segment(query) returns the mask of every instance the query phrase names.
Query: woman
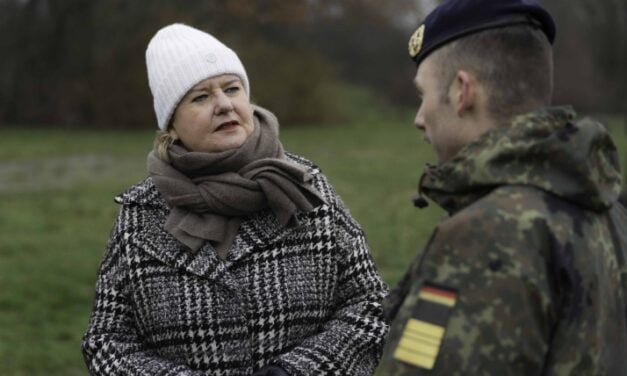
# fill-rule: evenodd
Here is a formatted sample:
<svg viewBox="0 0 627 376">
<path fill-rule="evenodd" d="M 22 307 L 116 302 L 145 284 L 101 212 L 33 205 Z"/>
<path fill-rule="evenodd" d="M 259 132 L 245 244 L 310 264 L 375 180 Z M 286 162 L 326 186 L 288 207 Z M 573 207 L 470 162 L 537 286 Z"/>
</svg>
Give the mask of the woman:
<svg viewBox="0 0 627 376">
<path fill-rule="evenodd" d="M 92 374 L 165 375 L 371 375 L 378 361 L 387 329 L 379 304 L 387 291 L 373 264 L 363 234 L 318 168 L 304 159 L 284 152 L 278 138 L 278 121 L 269 111 L 250 104 L 248 76 L 236 54 L 210 35 L 185 25 L 175 24 L 163 28 L 151 39 L 146 52 L 147 70 L 160 132 L 148 159 L 149 177 L 115 199 L 121 206 L 98 276 L 94 309 L 82 344 L 86 363 Z"/>
</svg>

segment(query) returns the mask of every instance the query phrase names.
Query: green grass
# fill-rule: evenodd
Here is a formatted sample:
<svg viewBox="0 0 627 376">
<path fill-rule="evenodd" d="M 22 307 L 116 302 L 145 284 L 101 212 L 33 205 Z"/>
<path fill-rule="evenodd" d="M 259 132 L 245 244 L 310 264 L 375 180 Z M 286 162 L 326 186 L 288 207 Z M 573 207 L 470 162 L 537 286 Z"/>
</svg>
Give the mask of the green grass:
<svg viewBox="0 0 627 376">
<path fill-rule="evenodd" d="M 96 272 L 117 208 L 112 200 L 113 196 L 145 176 L 145 155 L 151 146 L 154 132 L 94 132 L 67 130 L 0 130 L 0 198 L 2 205 L 0 214 L 0 375 L 86 375 L 80 351 L 80 338 L 86 326 L 92 302 Z M 285 126 L 281 136 L 286 149 L 311 159 L 322 168 L 353 214 L 365 229 L 376 263 L 387 282 L 393 285 L 424 244 L 434 225 L 444 214 L 433 206 L 424 210 L 414 209 L 410 201 L 425 162 L 434 160 L 431 149 L 421 141 L 422 136 L 412 127 L 412 114 L 385 114 L 383 120 L 370 117 L 364 123 L 339 126 L 294 128 Z M 627 163 L 627 135 L 617 121 L 610 127 L 623 154 L 622 160 Z M 26 166 L 16 172 L 16 167 Z"/>
<path fill-rule="evenodd" d="M 137 133 L 56 131 L 50 130 L 4 130 L 0 133 L 3 143 L 0 153 L 0 198 L 2 205 L 0 212 L 0 293 L 0 375 L 86 375 L 80 352 L 80 337 L 85 328 L 92 302 L 96 270 L 117 208 L 111 198 L 125 186 L 144 176 L 145 150 L 151 146 L 152 132 Z M 6 166 L 26 166 L 22 172 L 7 170 Z M 103 163 L 93 162 L 103 159 Z"/>
</svg>

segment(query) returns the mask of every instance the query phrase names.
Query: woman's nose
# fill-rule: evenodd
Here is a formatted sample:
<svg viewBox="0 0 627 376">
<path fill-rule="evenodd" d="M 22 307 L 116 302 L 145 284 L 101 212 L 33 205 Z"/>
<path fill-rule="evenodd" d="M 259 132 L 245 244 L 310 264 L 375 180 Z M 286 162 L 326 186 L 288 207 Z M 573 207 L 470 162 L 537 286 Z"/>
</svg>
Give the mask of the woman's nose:
<svg viewBox="0 0 627 376">
<path fill-rule="evenodd" d="M 214 112 L 216 115 L 219 114 L 227 113 L 233 110 L 233 105 L 231 99 L 222 91 L 220 91 L 216 94 L 215 99 L 215 110 Z"/>
</svg>

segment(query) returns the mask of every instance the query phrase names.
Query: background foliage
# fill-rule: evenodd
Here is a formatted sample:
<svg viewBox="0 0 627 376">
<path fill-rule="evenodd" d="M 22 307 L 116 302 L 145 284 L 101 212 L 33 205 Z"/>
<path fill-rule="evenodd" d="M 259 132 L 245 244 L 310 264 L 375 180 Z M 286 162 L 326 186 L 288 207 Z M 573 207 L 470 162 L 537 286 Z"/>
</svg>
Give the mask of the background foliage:
<svg viewBox="0 0 627 376">
<path fill-rule="evenodd" d="M 145 176 L 145 157 L 152 144 L 155 122 L 145 71 L 144 53 L 147 42 L 159 27 L 172 22 L 185 22 L 215 34 L 238 52 L 248 71 L 254 100 L 278 113 L 282 126 L 281 138 L 288 150 L 304 155 L 320 165 L 365 230 L 376 263 L 387 282 L 393 285 L 421 248 L 443 213 L 432 206 L 425 210 L 414 209 L 410 203 L 424 162 L 433 161 L 433 154 L 412 125 L 416 99 L 411 80 L 416 70 L 407 57 L 406 40 L 420 19 L 437 1 L 431 0 L 149 0 L 0 0 L 0 263 L 0 375 L 85 375 L 79 344 L 91 308 L 96 272 L 117 207 L 111 198 Z M 573 103 L 582 114 L 593 112 L 608 124 L 622 153 L 623 165 L 627 165 L 626 107 L 627 4 L 622 0 L 544 0 L 558 21 L 555 103 Z"/>
<path fill-rule="evenodd" d="M 315 123 L 331 123 L 347 119 L 342 102 L 346 99 L 341 88 L 347 85 L 357 85 L 375 92 L 379 101 L 412 106 L 415 100 L 411 79 L 415 71 L 406 53 L 407 38 L 418 24 L 420 17 L 438 2 L 431 0 L 185 0 L 153 0 L 144 2 L 123 0 L 0 0 L 0 89 L 0 124 L 26 124 L 30 125 L 135 128 L 151 129 L 155 124 L 145 71 L 144 52 L 148 41 L 160 27 L 173 22 L 184 22 L 210 32 L 237 51 L 248 70 L 252 85 L 253 100 L 274 110 L 285 125 Z M 582 111 L 625 112 L 627 92 L 627 3 L 622 0 L 544 0 L 544 4 L 553 12 L 558 23 L 558 36 L 556 44 L 556 103 L 572 103 Z"/>
</svg>

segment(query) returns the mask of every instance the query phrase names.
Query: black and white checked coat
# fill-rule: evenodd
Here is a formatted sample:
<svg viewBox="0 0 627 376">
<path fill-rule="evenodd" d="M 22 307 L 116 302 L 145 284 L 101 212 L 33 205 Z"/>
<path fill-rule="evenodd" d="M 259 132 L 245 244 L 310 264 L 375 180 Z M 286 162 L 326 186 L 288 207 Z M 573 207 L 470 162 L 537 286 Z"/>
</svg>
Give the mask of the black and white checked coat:
<svg viewBox="0 0 627 376">
<path fill-rule="evenodd" d="M 314 185 L 324 196 L 326 203 L 310 212 L 298 214 L 299 225 L 283 229 L 270 211 L 260 212 L 244 220 L 226 260 L 219 260 L 209 244 L 193 254 L 163 229 L 169 209 L 149 178 L 115 199 L 121 206 L 99 272 L 94 306 L 82 346 L 86 364 L 93 375 L 251 375 L 253 371 L 269 363 L 280 365 L 292 375 L 371 375 L 378 362 L 388 328 L 382 317 L 381 302 L 387 291 L 373 264 L 362 230 L 352 218 L 321 172 L 307 160 L 290 155 L 291 160 L 308 167 L 314 178 Z"/>
</svg>

